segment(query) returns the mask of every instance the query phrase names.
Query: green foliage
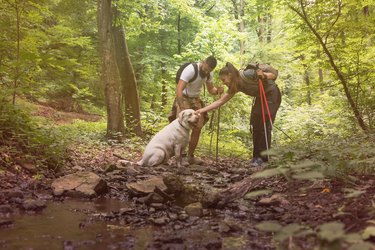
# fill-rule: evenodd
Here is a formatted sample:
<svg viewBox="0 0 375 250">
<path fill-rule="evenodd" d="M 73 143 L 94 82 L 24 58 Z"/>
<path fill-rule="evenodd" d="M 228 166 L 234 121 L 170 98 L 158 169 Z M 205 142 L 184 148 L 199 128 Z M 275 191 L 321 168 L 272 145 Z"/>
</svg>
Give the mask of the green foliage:
<svg viewBox="0 0 375 250">
<path fill-rule="evenodd" d="M 68 140 L 54 128 L 48 124 L 40 125 L 40 121 L 32 117 L 28 112 L 24 110 L 22 106 L 14 106 L 6 102 L 2 101 L 0 107 L 0 151 L 14 159 L 20 158 L 35 162 L 37 167 L 57 168 L 61 166 L 65 156 L 65 151 Z M 10 161 L 5 163 L 6 167 L 15 163 Z"/>
<path fill-rule="evenodd" d="M 317 141 L 313 140 L 309 142 L 299 143 L 293 143 L 279 147 L 275 147 L 270 152 L 273 160 L 269 168 L 251 175 L 255 178 L 263 178 L 278 175 L 282 175 L 290 179 L 300 179 L 312 180 L 326 178 L 342 178 L 349 181 L 351 174 L 366 173 L 373 173 L 374 167 L 373 163 L 375 152 L 373 144 L 375 134 L 365 135 L 358 134 L 348 137 L 340 137 L 334 136 L 326 137 L 324 141 Z M 356 197 L 362 194 L 363 190 L 346 189 L 347 198 Z"/>
<path fill-rule="evenodd" d="M 330 222 L 317 226 L 314 230 L 305 225 L 295 224 L 290 224 L 283 226 L 276 222 L 266 221 L 256 225 L 257 229 L 266 232 L 270 232 L 274 234 L 274 239 L 278 244 L 277 249 L 290 249 L 290 243 L 294 237 L 302 239 L 308 237 L 315 237 L 318 241 L 318 249 L 324 250 L 357 249 L 373 249 L 374 245 L 371 243 L 364 241 L 359 233 L 346 233 L 344 229 L 344 224 L 340 222 Z M 371 229 L 367 228 L 364 232 L 366 232 L 366 235 L 371 234 Z"/>
</svg>

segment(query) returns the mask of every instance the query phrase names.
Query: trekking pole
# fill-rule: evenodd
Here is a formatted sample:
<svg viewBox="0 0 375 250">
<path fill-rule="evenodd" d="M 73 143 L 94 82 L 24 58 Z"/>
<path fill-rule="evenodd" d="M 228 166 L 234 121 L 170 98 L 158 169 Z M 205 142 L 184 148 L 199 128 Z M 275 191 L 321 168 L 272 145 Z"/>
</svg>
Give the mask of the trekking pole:
<svg viewBox="0 0 375 250">
<path fill-rule="evenodd" d="M 219 141 L 220 121 L 220 106 L 218 109 L 217 124 L 217 131 L 216 146 L 216 162 L 218 162 L 218 158 L 219 146 L 218 148 Z"/>
<path fill-rule="evenodd" d="M 268 143 L 268 139 L 266 125 L 266 121 L 264 107 L 268 104 L 264 104 L 267 102 L 266 97 L 265 95 L 262 81 L 259 78 L 259 87 L 260 95 L 261 105 L 262 117 L 264 130 L 266 146 L 267 151 L 269 148 Z M 267 153 L 267 158 L 269 161 L 269 156 L 268 152 Z M 263 94 L 264 92 L 264 96 Z"/>
<path fill-rule="evenodd" d="M 217 125 L 217 131 L 216 146 L 216 162 L 218 162 L 219 145 L 219 137 L 220 125 L 221 107 L 219 107 L 218 110 Z M 219 96 L 220 99 L 221 95 L 221 93 Z"/>
<path fill-rule="evenodd" d="M 210 138 L 209 154 L 211 157 L 212 151 L 212 145 L 214 130 L 213 126 L 213 122 L 215 118 L 215 109 L 212 113 L 209 127 L 211 135 Z"/>
</svg>

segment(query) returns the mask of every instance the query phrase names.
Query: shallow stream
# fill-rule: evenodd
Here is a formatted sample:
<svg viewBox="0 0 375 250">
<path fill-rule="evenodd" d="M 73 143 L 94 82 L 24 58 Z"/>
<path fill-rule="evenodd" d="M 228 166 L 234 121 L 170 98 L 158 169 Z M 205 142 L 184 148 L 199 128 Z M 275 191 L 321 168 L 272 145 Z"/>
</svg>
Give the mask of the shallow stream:
<svg viewBox="0 0 375 250">
<path fill-rule="evenodd" d="M 49 202 L 43 211 L 32 214 L 18 214 L 6 219 L 13 219 L 13 224 L 7 228 L 0 228 L 0 249 L 7 249 L 65 249 L 144 249 L 152 238 L 153 227 L 145 227 L 141 229 L 133 229 L 127 226 L 120 225 L 120 222 L 109 222 L 89 219 L 93 213 L 102 213 L 118 210 L 129 205 L 127 203 L 108 199 L 101 199 L 94 201 L 84 201 L 67 199 L 63 202 Z"/>
</svg>

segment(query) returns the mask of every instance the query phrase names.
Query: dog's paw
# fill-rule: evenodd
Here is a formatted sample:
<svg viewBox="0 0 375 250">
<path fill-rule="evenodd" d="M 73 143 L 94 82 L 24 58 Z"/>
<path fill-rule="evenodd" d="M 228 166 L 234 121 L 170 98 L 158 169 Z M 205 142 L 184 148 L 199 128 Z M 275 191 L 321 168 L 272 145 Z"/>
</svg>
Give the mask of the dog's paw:
<svg viewBox="0 0 375 250">
<path fill-rule="evenodd" d="M 130 161 L 126 160 L 118 160 L 117 163 L 118 165 L 123 166 L 130 166 L 134 165 L 134 163 Z"/>
</svg>

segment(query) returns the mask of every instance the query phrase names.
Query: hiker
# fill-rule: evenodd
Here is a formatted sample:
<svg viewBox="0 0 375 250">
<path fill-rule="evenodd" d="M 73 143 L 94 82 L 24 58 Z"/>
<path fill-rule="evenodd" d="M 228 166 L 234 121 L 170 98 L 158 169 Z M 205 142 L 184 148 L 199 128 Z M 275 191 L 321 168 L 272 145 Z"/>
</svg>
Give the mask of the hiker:
<svg viewBox="0 0 375 250">
<path fill-rule="evenodd" d="M 210 56 L 203 61 L 198 63 L 187 63 L 181 66 L 176 76 L 177 86 L 176 91 L 176 95 L 171 114 L 170 114 L 168 118 L 170 122 L 174 120 L 179 112 L 186 109 L 191 109 L 196 110 L 204 107 L 204 104 L 200 97 L 201 90 L 204 84 L 206 84 L 208 92 L 213 95 L 217 95 L 223 93 L 224 89 L 221 87 L 217 87 L 213 86 L 213 71 L 217 63 L 216 57 Z M 188 148 L 187 160 L 189 164 L 202 164 L 202 161 L 200 161 L 193 156 L 198 143 L 202 127 L 208 120 L 208 116 L 205 112 L 200 118 L 196 127 L 192 129 L 190 140 Z"/>
<path fill-rule="evenodd" d="M 276 114 L 281 102 L 281 94 L 279 89 L 275 82 L 278 72 L 270 66 L 266 64 L 260 64 L 259 67 L 249 66 L 244 70 L 238 70 L 229 62 L 219 71 L 219 76 L 221 80 L 228 88 L 227 92 L 219 99 L 207 106 L 198 110 L 197 113 L 203 113 L 218 108 L 227 102 L 238 92 L 242 92 L 248 95 L 256 97 L 255 102 L 252 108 L 250 121 L 253 131 L 253 157 L 249 164 L 252 166 L 261 166 L 263 163 L 268 161 L 268 156 L 261 156 L 261 152 L 270 147 L 272 125 L 274 121 Z M 262 79 L 270 114 L 272 120 L 272 124 L 271 123 L 265 105 L 263 105 L 264 113 L 262 114 L 262 106 L 259 88 L 259 79 Z M 265 127 L 263 121 L 263 114 L 265 114 Z M 267 133 L 265 135 L 265 129 Z"/>
</svg>

